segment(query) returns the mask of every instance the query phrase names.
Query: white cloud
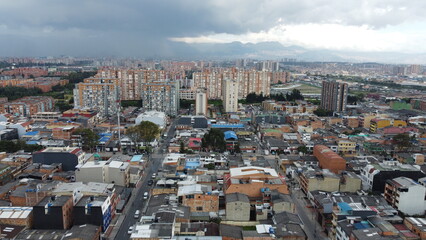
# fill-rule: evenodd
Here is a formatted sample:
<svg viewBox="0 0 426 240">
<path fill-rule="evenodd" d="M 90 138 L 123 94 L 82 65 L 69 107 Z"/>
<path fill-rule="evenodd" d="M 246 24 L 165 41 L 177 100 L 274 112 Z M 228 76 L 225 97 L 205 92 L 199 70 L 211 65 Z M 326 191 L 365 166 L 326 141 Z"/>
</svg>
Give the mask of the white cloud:
<svg viewBox="0 0 426 240">
<path fill-rule="evenodd" d="M 251 32 L 239 35 L 229 34 L 215 34 L 204 36 L 176 38 L 170 40 L 189 43 L 220 43 L 238 41 L 245 43 L 249 42 L 254 43 L 269 41 L 276 41 L 286 45 L 296 45 L 316 49 L 344 50 L 349 51 L 370 51 L 377 52 L 390 51 L 413 52 L 426 52 L 426 47 L 422 44 L 426 38 L 426 32 L 421 32 L 405 29 L 404 26 L 390 26 L 380 29 L 375 29 L 366 25 L 356 26 L 333 23 L 310 23 L 306 24 L 293 24 L 289 25 L 281 24 L 274 27 L 266 31 L 255 32 Z"/>
</svg>

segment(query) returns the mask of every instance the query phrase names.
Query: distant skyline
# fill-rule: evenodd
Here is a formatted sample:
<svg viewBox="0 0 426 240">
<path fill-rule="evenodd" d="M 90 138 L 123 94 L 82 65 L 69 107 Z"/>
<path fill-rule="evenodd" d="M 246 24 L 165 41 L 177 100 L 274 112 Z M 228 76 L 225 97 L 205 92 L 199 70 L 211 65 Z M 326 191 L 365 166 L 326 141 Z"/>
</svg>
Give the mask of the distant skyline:
<svg viewBox="0 0 426 240">
<path fill-rule="evenodd" d="M 183 0 L 172 1 L 160 0 L 144 1 L 124 0 L 119 1 L 107 0 L 92 1 L 82 0 L 26 0 L 12 1 L 0 0 L 0 52 L 2 56 L 55 56 L 62 55 L 81 56 L 184 57 L 188 49 L 194 44 L 242 42 L 247 43 L 278 42 L 285 46 L 298 46 L 311 50 L 323 50 L 368 53 L 381 53 L 426 54 L 426 16 L 424 12 L 426 1 L 418 0 L 351 0 L 347 1 L 335 0 L 297 0 L 217 0 L 213 1 Z M 412 62 L 426 63 L 424 56 Z"/>
</svg>

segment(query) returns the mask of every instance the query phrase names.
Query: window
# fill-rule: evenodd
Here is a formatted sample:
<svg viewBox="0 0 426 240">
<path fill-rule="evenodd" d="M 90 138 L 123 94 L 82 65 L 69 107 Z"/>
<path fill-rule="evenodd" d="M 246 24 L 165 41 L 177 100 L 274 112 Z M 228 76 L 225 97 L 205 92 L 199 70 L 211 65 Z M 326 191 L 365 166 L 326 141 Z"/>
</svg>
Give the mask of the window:
<svg viewBox="0 0 426 240">
<path fill-rule="evenodd" d="M 196 210 L 199 211 L 203 211 L 203 207 L 196 207 Z"/>
</svg>

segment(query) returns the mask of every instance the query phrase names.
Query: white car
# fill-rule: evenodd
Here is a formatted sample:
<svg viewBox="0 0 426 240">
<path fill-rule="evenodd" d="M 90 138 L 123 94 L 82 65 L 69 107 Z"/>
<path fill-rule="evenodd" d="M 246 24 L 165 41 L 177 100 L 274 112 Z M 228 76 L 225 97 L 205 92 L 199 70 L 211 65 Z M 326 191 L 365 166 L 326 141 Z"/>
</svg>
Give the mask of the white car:
<svg viewBox="0 0 426 240">
<path fill-rule="evenodd" d="M 149 194 L 147 193 L 149 192 L 144 192 L 143 199 L 146 199 L 144 200 L 148 199 Z"/>
<path fill-rule="evenodd" d="M 130 234 L 132 234 L 133 230 L 133 226 L 130 226 L 127 233 Z"/>
</svg>

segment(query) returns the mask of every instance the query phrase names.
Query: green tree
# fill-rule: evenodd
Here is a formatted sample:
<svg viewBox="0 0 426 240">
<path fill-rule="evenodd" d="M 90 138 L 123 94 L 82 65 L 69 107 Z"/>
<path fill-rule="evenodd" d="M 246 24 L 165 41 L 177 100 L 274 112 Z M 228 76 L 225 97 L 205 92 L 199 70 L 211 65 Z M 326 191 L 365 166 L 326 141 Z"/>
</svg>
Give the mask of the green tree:
<svg viewBox="0 0 426 240">
<path fill-rule="evenodd" d="M 79 128 L 72 134 L 76 135 L 80 135 L 81 136 L 82 146 L 83 150 L 92 152 L 97 145 L 98 144 L 99 136 L 89 128 Z"/>
<path fill-rule="evenodd" d="M 321 108 L 319 108 L 313 112 L 316 115 L 320 117 L 327 116 L 333 116 L 333 111 L 326 110 Z"/>
<path fill-rule="evenodd" d="M 185 146 L 183 141 L 181 141 L 180 144 L 180 148 L 179 152 L 182 153 L 186 153 Z"/>
<path fill-rule="evenodd" d="M 214 170 L 215 168 L 215 164 L 214 163 L 210 163 L 204 166 L 209 170 Z"/>
<path fill-rule="evenodd" d="M 195 104 L 195 100 L 191 100 L 181 99 L 179 103 L 180 104 L 180 108 L 185 109 L 189 109 L 191 105 L 191 104 Z"/>
<path fill-rule="evenodd" d="M 140 130 L 138 126 L 131 126 L 126 129 L 126 135 L 131 141 L 136 150 L 137 153 L 138 151 L 138 143 L 141 142 L 142 138 L 141 139 L 141 134 Z M 132 146 L 131 144 L 130 149 L 132 151 L 133 151 Z"/>
<path fill-rule="evenodd" d="M 300 100 L 304 100 L 304 98 L 300 91 L 301 90 L 295 89 L 294 88 L 290 94 L 287 93 L 286 96 L 287 101 L 293 101 Z"/>
<path fill-rule="evenodd" d="M 34 152 L 43 149 L 43 146 L 34 144 L 27 144 L 23 141 L 9 140 L 1 140 L 0 143 L 0 151 L 3 152 L 13 153 L 20 150 L 24 150 L 26 152 Z"/>
<path fill-rule="evenodd" d="M 84 82 L 82 81 L 86 78 L 92 77 L 98 72 L 94 71 L 90 71 L 92 72 L 74 72 L 69 74 L 68 76 L 62 77 L 62 79 L 68 79 L 70 83 L 75 83 Z"/>
<path fill-rule="evenodd" d="M 234 148 L 234 152 L 237 153 L 241 153 L 241 150 L 239 144 L 235 144 Z"/>
<path fill-rule="evenodd" d="M 210 129 L 210 131 L 204 135 L 203 139 L 202 140 L 202 148 L 206 150 L 210 150 L 214 151 L 223 152 L 226 150 L 226 142 L 224 138 L 224 133 L 221 131 L 217 129 Z"/>
<path fill-rule="evenodd" d="M 410 148 L 412 145 L 410 137 L 408 134 L 396 134 L 392 139 L 394 143 L 399 151 Z"/>
<path fill-rule="evenodd" d="M 142 102 L 139 100 L 121 100 L 121 102 L 120 102 L 122 107 L 124 108 L 129 107 L 142 107 Z"/>
<path fill-rule="evenodd" d="M 301 147 L 300 145 L 297 149 L 299 153 L 300 152 L 304 154 L 307 154 L 309 152 L 307 147 L 303 145 Z"/>
<path fill-rule="evenodd" d="M 63 112 L 73 108 L 73 106 L 68 103 L 61 100 L 60 101 L 56 101 L 55 106 L 60 112 Z"/>
<path fill-rule="evenodd" d="M 262 94 L 264 93 L 262 93 L 258 95 L 256 93 L 252 92 L 253 93 L 249 93 L 246 97 L 246 103 L 260 103 L 267 99 L 267 97 Z"/>
<path fill-rule="evenodd" d="M 9 101 L 14 100 L 27 96 L 37 96 L 42 94 L 42 90 L 38 88 L 28 88 L 11 86 L 8 86 L 0 88 L 0 97 L 7 97 Z"/>
<path fill-rule="evenodd" d="M 141 139 L 146 143 L 152 142 L 160 133 L 160 129 L 158 125 L 152 122 L 148 121 L 142 121 L 138 126 L 140 129 L 141 135 Z"/>
</svg>

